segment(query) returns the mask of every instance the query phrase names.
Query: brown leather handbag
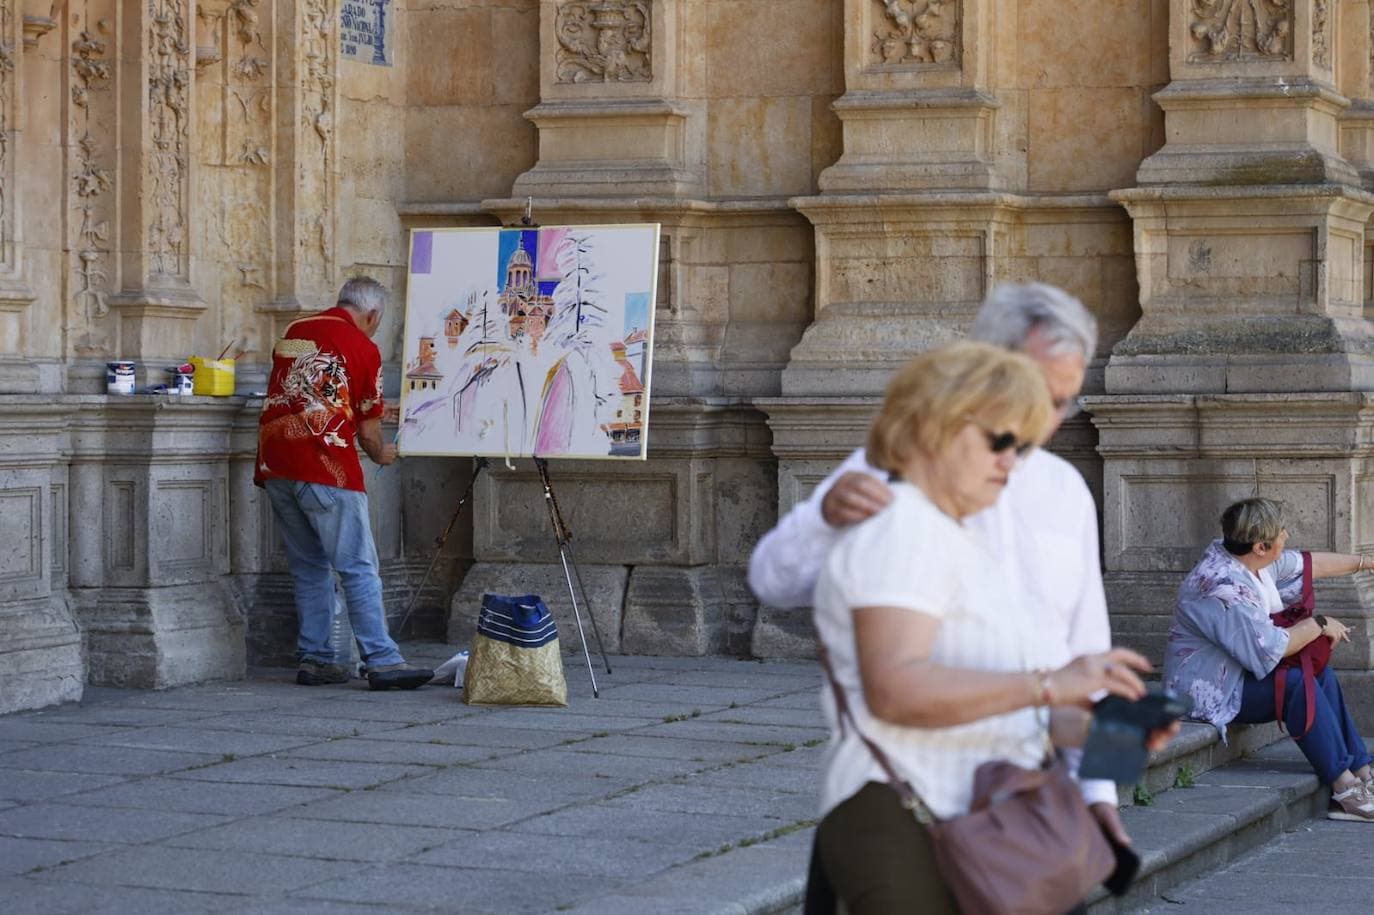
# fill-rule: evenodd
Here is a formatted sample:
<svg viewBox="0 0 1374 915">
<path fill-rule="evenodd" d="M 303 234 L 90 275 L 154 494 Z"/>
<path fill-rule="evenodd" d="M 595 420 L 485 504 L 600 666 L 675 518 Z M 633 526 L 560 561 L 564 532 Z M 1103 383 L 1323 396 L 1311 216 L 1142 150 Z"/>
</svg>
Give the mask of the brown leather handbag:
<svg viewBox="0 0 1374 915">
<path fill-rule="evenodd" d="M 961 911 L 975 915 L 1058 915 L 1081 904 L 1094 887 L 1109 877 L 1118 863 L 1112 849 L 1062 761 L 1055 761 L 1032 771 L 1002 760 L 985 763 L 975 771 L 972 805 L 969 814 L 942 821 L 936 819 L 906 780 L 897 774 L 886 754 L 858 729 L 843 692 L 833 674 L 823 646 L 818 655 L 835 697 L 842 735 L 847 721 L 879 764 L 904 805 L 929 832 L 937 863 Z"/>
</svg>

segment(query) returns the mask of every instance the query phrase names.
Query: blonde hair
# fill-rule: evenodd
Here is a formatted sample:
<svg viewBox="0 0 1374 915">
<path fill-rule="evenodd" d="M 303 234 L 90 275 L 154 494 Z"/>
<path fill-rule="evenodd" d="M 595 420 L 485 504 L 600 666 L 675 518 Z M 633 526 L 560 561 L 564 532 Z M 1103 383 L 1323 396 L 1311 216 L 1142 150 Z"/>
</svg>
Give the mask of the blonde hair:
<svg viewBox="0 0 1374 915">
<path fill-rule="evenodd" d="M 1229 553 L 1240 556 L 1250 553 L 1256 543 L 1271 543 L 1277 540 L 1285 526 L 1285 521 L 1282 506 L 1273 500 L 1255 497 L 1235 502 L 1225 510 L 1221 517 L 1223 544 Z"/>
<path fill-rule="evenodd" d="M 870 427 L 866 448 L 869 463 L 889 471 L 902 471 L 917 451 L 933 456 L 943 450 L 966 423 L 974 420 L 996 432 L 1016 430 L 1023 441 L 1040 442 L 1053 427 L 1054 411 L 1043 373 L 1028 357 L 984 343 L 962 342 L 921 354 L 906 364 L 890 381 L 880 411 Z"/>
</svg>

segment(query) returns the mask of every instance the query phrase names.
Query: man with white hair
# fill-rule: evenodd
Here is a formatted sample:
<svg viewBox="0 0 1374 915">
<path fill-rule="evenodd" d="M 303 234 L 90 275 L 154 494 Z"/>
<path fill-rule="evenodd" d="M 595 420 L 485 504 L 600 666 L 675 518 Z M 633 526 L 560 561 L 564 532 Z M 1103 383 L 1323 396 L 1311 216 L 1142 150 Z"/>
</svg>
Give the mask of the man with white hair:
<svg viewBox="0 0 1374 915">
<path fill-rule="evenodd" d="M 1057 667 L 1080 655 L 1106 652 L 1112 647 L 1101 573 L 1095 503 L 1080 473 L 1066 461 L 1042 448 L 1032 451 L 1013 475 L 998 503 L 966 521 L 1004 561 L 1004 570 L 1043 629 L 1053 634 L 1057 655 L 1044 661 Z M 861 521 L 884 508 L 892 498 L 882 472 L 868 465 L 861 447 L 817 487 L 808 499 L 794 507 L 758 544 L 750 560 L 749 583 L 761 602 L 774 607 L 807 607 L 825 555 L 844 527 Z M 1053 430 L 1079 411 L 1078 396 L 1097 341 L 1096 321 L 1077 299 L 1054 287 L 1037 283 L 1000 285 L 991 292 L 974 321 L 971 338 L 1026 354 L 1042 368 L 1058 417 Z M 1119 817 L 1115 784 L 1109 781 L 1083 781 L 1081 791 L 1105 830 L 1124 845 L 1130 842 Z"/>
<path fill-rule="evenodd" d="M 309 686 L 348 682 L 350 675 L 331 636 L 335 599 L 334 573 L 342 580 L 350 620 L 371 689 L 413 689 L 431 680 L 433 671 L 408 666 L 387 630 L 377 554 L 372 534 L 358 444 L 376 464 L 385 466 L 397 460 L 397 446 L 383 441 L 380 422 L 384 410 L 380 352 L 370 338 L 379 328 L 390 294 L 383 285 L 365 276 L 346 281 L 333 308 L 292 322 L 274 348 L 271 374 L 261 417 L 255 483 L 266 488 L 288 558 L 298 616 L 297 683 Z"/>
</svg>

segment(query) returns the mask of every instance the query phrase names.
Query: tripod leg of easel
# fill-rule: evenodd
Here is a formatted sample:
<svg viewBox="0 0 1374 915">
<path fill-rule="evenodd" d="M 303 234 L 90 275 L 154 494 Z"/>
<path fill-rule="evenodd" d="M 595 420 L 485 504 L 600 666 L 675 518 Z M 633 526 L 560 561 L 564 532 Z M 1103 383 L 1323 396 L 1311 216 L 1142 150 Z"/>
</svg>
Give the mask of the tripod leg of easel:
<svg viewBox="0 0 1374 915">
<path fill-rule="evenodd" d="M 570 570 L 576 566 L 570 564 L 565 545 L 559 543 L 559 551 L 565 577 L 584 656 L 591 680 L 594 698 L 599 698 L 599 691 L 596 681 L 581 617 L 576 590 L 573 583 L 573 576 Z M 580 585 L 580 574 L 578 577 Z"/>
<path fill-rule="evenodd" d="M 580 574 L 580 570 L 573 553 L 571 543 L 566 545 L 571 567 L 584 604 L 587 608 L 595 639 L 607 674 L 611 674 L 611 669 L 597 621 Z"/>
</svg>

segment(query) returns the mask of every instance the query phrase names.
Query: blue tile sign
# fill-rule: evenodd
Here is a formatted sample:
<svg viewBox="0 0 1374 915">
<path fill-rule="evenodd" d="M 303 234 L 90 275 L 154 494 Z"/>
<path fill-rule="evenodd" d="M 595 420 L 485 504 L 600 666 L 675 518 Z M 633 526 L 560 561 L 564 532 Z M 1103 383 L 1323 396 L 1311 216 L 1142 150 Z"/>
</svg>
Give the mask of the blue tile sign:
<svg viewBox="0 0 1374 915">
<path fill-rule="evenodd" d="M 344 0 L 340 5 L 341 43 L 341 57 L 381 66 L 390 66 L 392 62 L 392 25 L 393 13 L 391 0 Z"/>
</svg>

